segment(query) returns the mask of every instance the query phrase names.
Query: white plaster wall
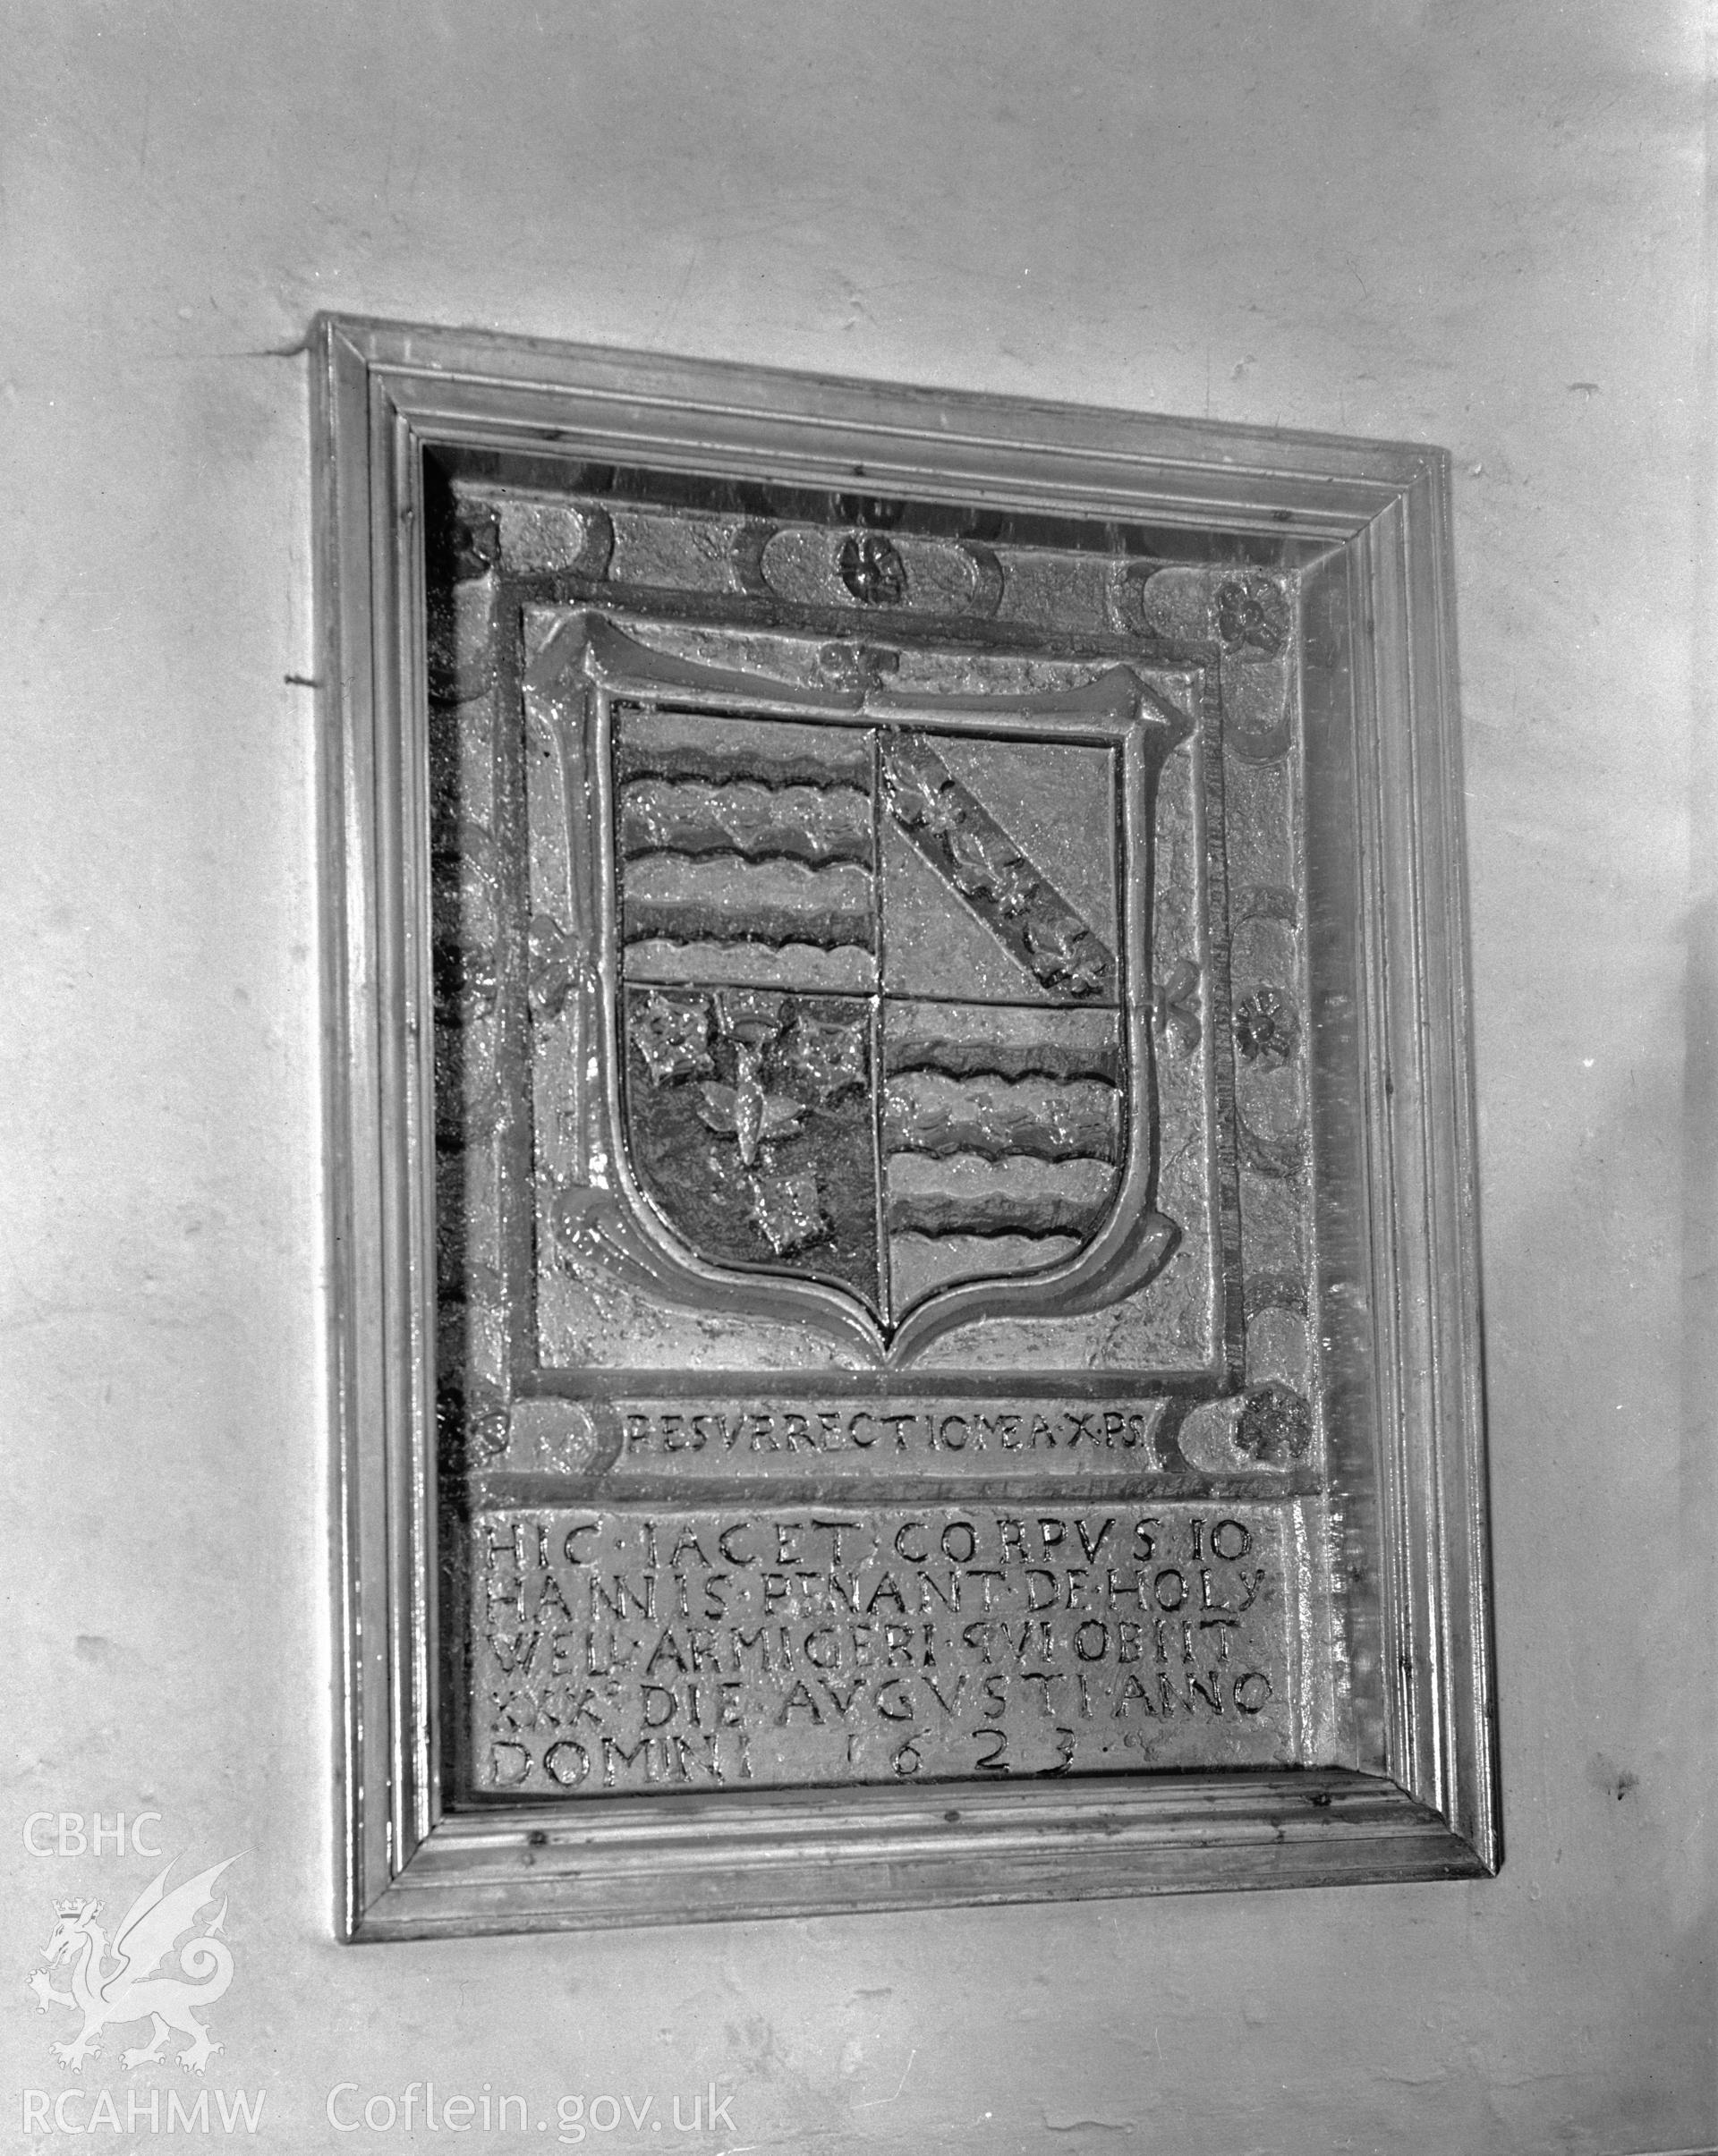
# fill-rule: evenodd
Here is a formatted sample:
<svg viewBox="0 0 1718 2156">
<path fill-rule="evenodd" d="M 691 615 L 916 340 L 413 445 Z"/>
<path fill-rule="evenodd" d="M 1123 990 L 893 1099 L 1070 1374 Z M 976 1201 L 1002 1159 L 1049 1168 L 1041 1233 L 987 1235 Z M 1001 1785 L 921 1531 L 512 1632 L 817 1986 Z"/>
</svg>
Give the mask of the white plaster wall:
<svg viewBox="0 0 1718 2156">
<path fill-rule="evenodd" d="M 719 2081 L 735 2127 L 685 2146 L 814 2151 L 1624 2152 L 1715 2137 L 1707 1803 L 1711 1714 L 1714 793 L 1692 687 L 1703 394 L 1703 38 L 1696 0 L 13 0 L 0 24 L 0 520 L 4 520 L 4 1272 L 6 1719 L 0 2146 L 122 2146 L 120 2137 L 25 2133 L 19 2091 L 69 2086 L 22 1992 L 60 1895 L 99 1890 L 116 1910 L 152 1866 L 23 1853 L 30 1812 L 159 1810 L 166 1852 L 227 1855 L 238 1979 L 216 2014 L 217 2084 L 268 2092 L 260 2144 L 300 2152 L 384 2145 L 324 2122 L 329 2085 L 669 2093 Z M 1450 445 L 1454 452 L 1477 1006 L 1508 1864 L 1497 1881 L 346 1950 L 330 1943 L 315 879 L 310 624 L 305 327 L 320 307 Z M 646 2126 L 584 2144 L 678 2148 Z"/>
</svg>

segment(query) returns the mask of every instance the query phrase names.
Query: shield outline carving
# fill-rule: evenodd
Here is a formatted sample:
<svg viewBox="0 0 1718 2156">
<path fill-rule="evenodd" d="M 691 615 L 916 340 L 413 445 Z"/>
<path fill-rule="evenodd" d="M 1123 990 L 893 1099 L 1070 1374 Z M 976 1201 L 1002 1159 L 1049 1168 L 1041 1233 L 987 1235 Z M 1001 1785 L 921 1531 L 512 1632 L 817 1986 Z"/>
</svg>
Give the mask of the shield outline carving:
<svg viewBox="0 0 1718 2156">
<path fill-rule="evenodd" d="M 946 1333 L 982 1317 L 1073 1317 L 1118 1302 L 1156 1275 L 1175 1249 L 1178 1229 L 1155 1209 L 1157 1127 L 1150 961 L 1152 831 L 1157 778 L 1165 756 L 1191 732 L 1191 722 L 1123 663 L 1073 691 L 969 695 L 897 692 L 861 676 L 855 686 L 811 687 L 765 674 L 706 666 L 651 649 L 593 609 L 573 609 L 556 627 L 529 667 L 524 688 L 558 747 L 567 831 L 587 837 L 566 862 L 569 921 L 557 924 L 575 951 L 572 993 L 589 1074 L 578 1111 L 587 1125 L 586 1188 L 565 1194 L 556 1217 L 570 1246 L 631 1287 L 698 1311 L 798 1322 L 877 1364 L 901 1369 Z M 686 1242 L 646 1192 L 631 1162 L 623 1100 L 622 975 L 612 751 L 616 707 L 621 703 L 735 717 L 954 734 L 1105 746 L 1118 751 L 1118 964 L 1120 1036 L 1127 1056 L 1125 1144 L 1115 1191 L 1097 1227 L 1072 1255 L 1028 1275 L 966 1277 L 934 1290 L 889 1325 L 846 1289 L 767 1265 L 748 1268 L 712 1262 Z"/>
</svg>

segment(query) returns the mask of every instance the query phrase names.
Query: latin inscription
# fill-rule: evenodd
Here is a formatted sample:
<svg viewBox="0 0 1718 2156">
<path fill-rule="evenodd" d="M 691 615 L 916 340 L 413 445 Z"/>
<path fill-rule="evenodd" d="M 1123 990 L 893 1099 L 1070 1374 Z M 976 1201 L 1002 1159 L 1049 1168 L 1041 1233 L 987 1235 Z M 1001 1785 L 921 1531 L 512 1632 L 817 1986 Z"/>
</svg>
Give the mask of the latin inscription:
<svg viewBox="0 0 1718 2156">
<path fill-rule="evenodd" d="M 892 1459 L 905 1456 L 1050 1453 L 1150 1453 L 1152 1430 L 1163 1410 L 1162 1401 L 1066 1405 L 1029 1401 L 869 1405 L 812 1404 L 802 1409 L 736 1404 L 689 1408 L 646 1405 L 625 1413 L 622 1423 L 625 1458 L 630 1463 L 687 1454 L 719 1456 L 849 1452 Z"/>
<path fill-rule="evenodd" d="M 477 1792 L 595 1795 L 657 1789 L 1043 1776 L 1291 1759 L 1294 1737 L 1280 1524 L 1271 1507 L 831 1507 L 761 1511 L 535 1508 L 481 1514 L 472 1526 L 472 1781 Z"/>
</svg>

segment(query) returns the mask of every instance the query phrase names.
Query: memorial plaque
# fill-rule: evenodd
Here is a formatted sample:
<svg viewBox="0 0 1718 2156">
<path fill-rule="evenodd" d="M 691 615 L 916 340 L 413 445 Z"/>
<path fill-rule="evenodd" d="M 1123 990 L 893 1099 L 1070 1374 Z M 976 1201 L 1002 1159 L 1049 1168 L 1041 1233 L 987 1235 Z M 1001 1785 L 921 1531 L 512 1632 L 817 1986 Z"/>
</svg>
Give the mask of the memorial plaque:
<svg viewBox="0 0 1718 2156">
<path fill-rule="evenodd" d="M 1489 1869 L 1498 1846 L 1484 1711 L 1484 1544 L 1450 709 L 1402 602 L 1442 591 L 1431 454 L 1121 420 L 659 365 L 333 323 L 325 335 L 334 765 L 346 865 L 334 1048 L 346 1165 L 338 1265 L 352 1288 L 341 1379 L 350 1815 L 344 1924 L 381 1932 Z"/>
</svg>

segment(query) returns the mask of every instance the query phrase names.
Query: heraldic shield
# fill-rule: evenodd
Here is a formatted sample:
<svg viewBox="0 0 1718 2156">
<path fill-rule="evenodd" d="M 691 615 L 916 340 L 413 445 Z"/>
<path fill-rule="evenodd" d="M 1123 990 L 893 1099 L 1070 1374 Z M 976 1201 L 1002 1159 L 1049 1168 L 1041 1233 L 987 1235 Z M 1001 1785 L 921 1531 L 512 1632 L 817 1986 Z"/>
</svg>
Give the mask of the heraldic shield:
<svg viewBox="0 0 1718 2156">
<path fill-rule="evenodd" d="M 870 688 L 836 698 L 665 661 L 603 624 L 584 655 L 596 683 L 587 794 L 605 821 L 606 1039 L 623 1181 L 659 1243 L 716 1308 L 726 1286 L 745 1306 L 862 1336 L 895 1362 L 949 1327 L 1003 1308 L 1011 1315 L 1084 1311 L 1131 1292 L 1166 1260 L 1176 1229 L 1155 1212 L 1149 940 L 1152 802 L 1158 764 L 1188 726 L 1129 669 L 1111 666 L 1089 685 L 1035 696 L 935 697 Z"/>
</svg>

